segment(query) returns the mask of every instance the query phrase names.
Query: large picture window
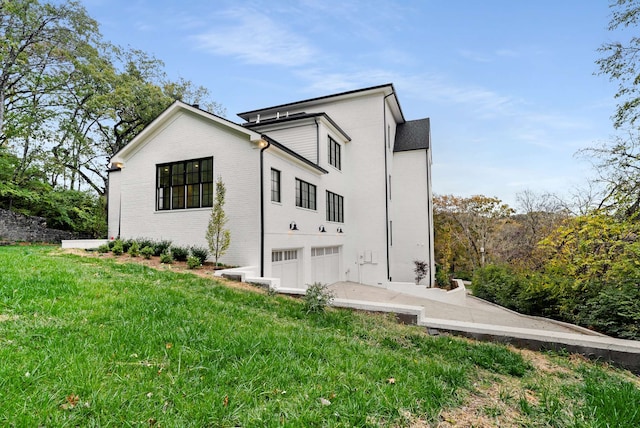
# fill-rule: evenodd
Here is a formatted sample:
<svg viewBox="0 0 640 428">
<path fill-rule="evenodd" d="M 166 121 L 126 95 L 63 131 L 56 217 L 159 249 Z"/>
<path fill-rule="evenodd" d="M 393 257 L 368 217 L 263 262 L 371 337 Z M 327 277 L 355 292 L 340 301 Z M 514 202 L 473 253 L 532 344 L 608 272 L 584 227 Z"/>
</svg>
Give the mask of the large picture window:
<svg viewBox="0 0 640 428">
<path fill-rule="evenodd" d="M 280 179 L 281 175 L 281 171 L 271 168 L 271 201 L 276 202 L 281 202 L 281 181 Z"/>
<path fill-rule="evenodd" d="M 190 208 L 211 207 L 213 203 L 213 158 L 198 159 L 157 165 L 157 210 L 172 210 Z"/>
<path fill-rule="evenodd" d="M 329 164 L 340 170 L 341 170 L 341 148 L 340 144 L 330 137 L 328 137 L 328 156 Z"/>
<path fill-rule="evenodd" d="M 309 209 L 316 210 L 316 186 L 307 182 L 296 178 L 296 206 Z"/>
<path fill-rule="evenodd" d="M 326 193 L 327 199 L 326 203 L 327 211 L 327 215 L 326 217 L 327 221 L 337 222 L 342 223 L 344 222 L 344 200 L 343 196 L 327 191 Z"/>
</svg>

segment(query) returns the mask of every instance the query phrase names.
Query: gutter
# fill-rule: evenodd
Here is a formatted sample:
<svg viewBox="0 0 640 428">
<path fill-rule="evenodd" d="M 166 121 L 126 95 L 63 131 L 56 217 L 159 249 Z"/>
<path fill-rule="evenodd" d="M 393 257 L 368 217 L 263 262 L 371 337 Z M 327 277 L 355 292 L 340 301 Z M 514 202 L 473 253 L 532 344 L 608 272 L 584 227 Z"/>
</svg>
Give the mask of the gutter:
<svg viewBox="0 0 640 428">
<path fill-rule="evenodd" d="M 268 139 L 263 138 L 266 144 L 260 151 L 260 276 L 264 278 L 264 268 L 265 238 L 264 211 L 264 175 L 263 171 L 264 167 L 264 163 L 263 159 L 264 151 L 272 145 Z"/>
<path fill-rule="evenodd" d="M 389 202 L 388 185 L 389 187 L 388 178 L 387 145 L 391 143 L 388 141 L 388 137 L 386 117 L 386 98 L 395 94 L 394 90 L 383 98 L 383 121 L 384 149 L 385 173 L 384 177 L 385 185 L 385 218 L 386 240 L 386 258 L 387 280 L 391 282 L 390 271 L 390 261 L 389 236 L 390 232 L 389 227 Z"/>
</svg>

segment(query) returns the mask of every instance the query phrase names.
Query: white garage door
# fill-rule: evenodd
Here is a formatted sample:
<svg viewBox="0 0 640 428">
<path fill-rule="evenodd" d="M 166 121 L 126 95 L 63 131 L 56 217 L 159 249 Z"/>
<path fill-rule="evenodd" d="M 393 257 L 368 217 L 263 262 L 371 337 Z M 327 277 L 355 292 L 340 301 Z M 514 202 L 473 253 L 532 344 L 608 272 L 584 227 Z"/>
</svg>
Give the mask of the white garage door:
<svg viewBox="0 0 640 428">
<path fill-rule="evenodd" d="M 340 280 L 340 248 L 338 245 L 333 247 L 320 247 L 311 249 L 312 281 L 324 284 L 331 284 Z"/>
<path fill-rule="evenodd" d="M 280 279 L 281 287 L 292 288 L 303 288 L 303 284 L 300 283 L 300 266 L 298 256 L 298 250 L 294 249 L 292 250 L 276 250 L 272 251 L 272 276 Z"/>
</svg>

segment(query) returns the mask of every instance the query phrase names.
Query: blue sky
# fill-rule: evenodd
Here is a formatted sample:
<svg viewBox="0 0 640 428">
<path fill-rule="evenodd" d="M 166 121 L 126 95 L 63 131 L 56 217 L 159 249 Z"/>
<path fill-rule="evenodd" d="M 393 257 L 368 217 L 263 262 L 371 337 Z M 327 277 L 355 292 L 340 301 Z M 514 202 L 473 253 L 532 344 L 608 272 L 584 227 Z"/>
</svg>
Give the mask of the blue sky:
<svg viewBox="0 0 640 428">
<path fill-rule="evenodd" d="M 99 22 L 104 38 L 114 43 L 143 50 L 164 61 L 170 78 L 182 77 L 210 89 L 213 99 L 227 108 L 227 118 L 239 122 L 238 112 L 391 82 L 395 85 L 406 119 L 431 118 L 432 130 L 434 192 L 442 194 L 495 196 L 514 206 L 517 193 L 527 190 L 565 195 L 584 185 L 593 174 L 589 162 L 574 155 L 578 150 L 609 140 L 614 133 L 611 119 L 615 106 L 615 86 L 604 76 L 595 76 L 598 48 L 602 43 L 616 40 L 617 35 L 607 30 L 611 12 L 606 0 L 485 0 L 345 1 L 323 0 L 284 1 L 118 0 L 83 0 L 88 13 Z"/>
</svg>

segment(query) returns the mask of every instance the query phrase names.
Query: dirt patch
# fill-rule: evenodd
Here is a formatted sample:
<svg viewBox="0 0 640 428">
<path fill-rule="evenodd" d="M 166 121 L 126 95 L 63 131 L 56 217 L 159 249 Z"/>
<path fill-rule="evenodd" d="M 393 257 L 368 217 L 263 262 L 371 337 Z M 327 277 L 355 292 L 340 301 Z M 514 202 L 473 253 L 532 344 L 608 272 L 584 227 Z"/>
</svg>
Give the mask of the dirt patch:
<svg viewBox="0 0 640 428">
<path fill-rule="evenodd" d="M 12 316 L 8 315 L 0 314 L 0 322 L 4 322 L 13 321 L 17 319 L 17 316 Z"/>
</svg>

